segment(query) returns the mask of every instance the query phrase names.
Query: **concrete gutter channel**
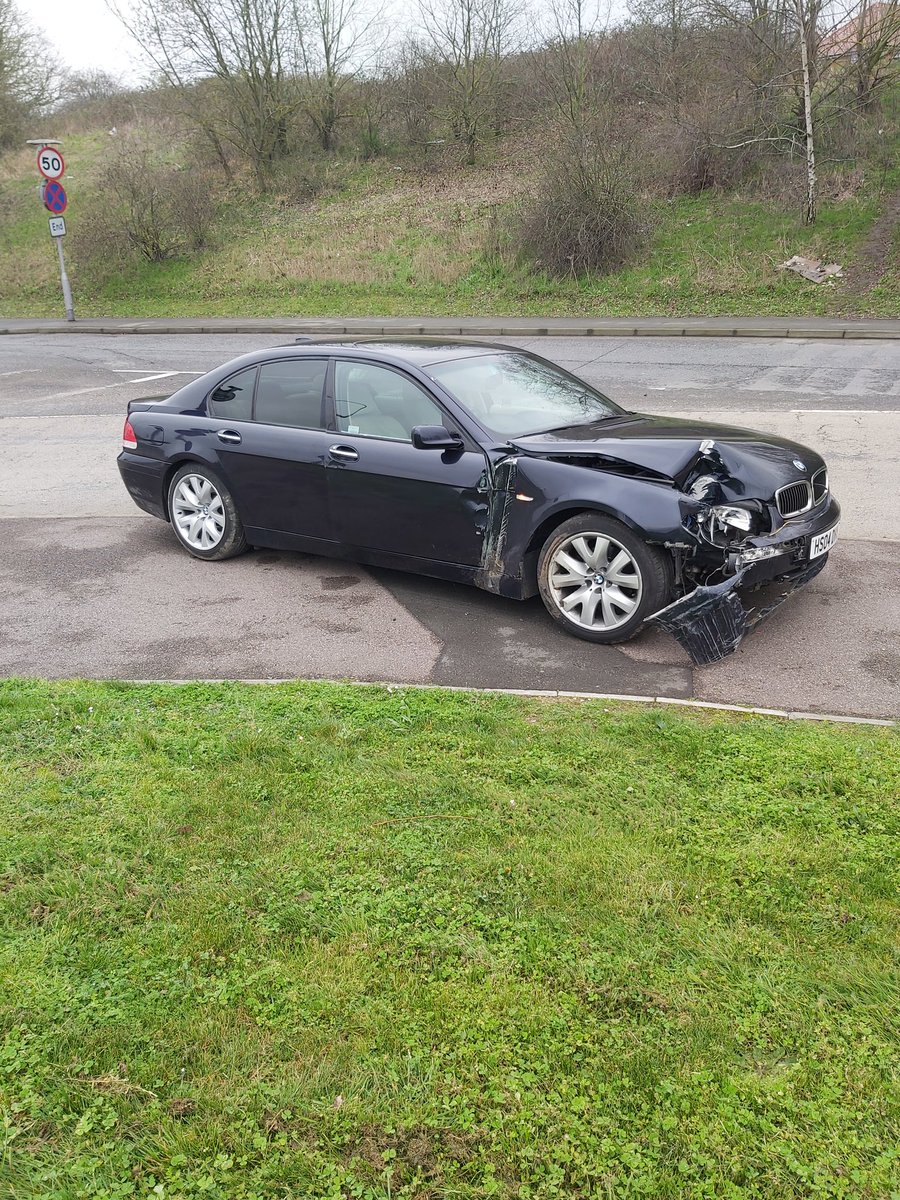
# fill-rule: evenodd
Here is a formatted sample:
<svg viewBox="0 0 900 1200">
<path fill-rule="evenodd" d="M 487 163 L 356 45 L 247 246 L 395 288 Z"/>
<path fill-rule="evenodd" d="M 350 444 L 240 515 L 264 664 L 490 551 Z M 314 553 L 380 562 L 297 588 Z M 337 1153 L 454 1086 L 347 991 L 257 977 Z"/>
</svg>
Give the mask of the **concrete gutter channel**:
<svg viewBox="0 0 900 1200">
<path fill-rule="evenodd" d="M 738 337 L 812 339 L 900 339 L 900 320 L 878 319 L 701 317 L 681 318 L 474 318 L 282 318 L 182 318 L 128 319 L 90 318 L 73 322 L 39 319 L 0 319 L 0 335 L 71 333 L 118 335 L 223 334 L 269 334 L 320 337 L 358 337 L 392 335 L 424 336 L 517 337 Z"/>
</svg>

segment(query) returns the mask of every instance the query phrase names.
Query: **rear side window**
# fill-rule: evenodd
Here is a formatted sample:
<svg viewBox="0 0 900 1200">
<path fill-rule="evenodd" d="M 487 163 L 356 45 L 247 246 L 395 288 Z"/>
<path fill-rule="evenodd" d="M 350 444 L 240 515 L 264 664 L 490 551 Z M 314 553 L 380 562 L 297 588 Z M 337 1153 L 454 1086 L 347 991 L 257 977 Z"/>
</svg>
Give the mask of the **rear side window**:
<svg viewBox="0 0 900 1200">
<path fill-rule="evenodd" d="M 208 399 L 208 412 L 212 416 L 233 420 L 250 421 L 252 413 L 252 406 L 255 382 L 258 368 L 254 366 L 238 373 L 217 386 Z"/>
<path fill-rule="evenodd" d="M 327 360 L 303 358 L 269 363 L 261 365 L 254 415 L 257 422 L 308 429 L 323 429 L 322 414 L 322 402 Z"/>
</svg>

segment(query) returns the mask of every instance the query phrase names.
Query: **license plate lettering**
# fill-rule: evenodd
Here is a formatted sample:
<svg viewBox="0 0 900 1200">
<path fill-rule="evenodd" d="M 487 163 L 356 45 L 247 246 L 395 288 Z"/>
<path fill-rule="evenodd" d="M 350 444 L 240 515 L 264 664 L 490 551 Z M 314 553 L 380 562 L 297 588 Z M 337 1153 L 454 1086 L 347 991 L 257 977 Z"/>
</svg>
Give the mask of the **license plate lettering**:
<svg viewBox="0 0 900 1200">
<path fill-rule="evenodd" d="M 835 545 L 837 538 L 837 525 L 822 533 L 812 537 L 810 545 L 810 559 L 814 559 L 829 551 Z"/>
</svg>

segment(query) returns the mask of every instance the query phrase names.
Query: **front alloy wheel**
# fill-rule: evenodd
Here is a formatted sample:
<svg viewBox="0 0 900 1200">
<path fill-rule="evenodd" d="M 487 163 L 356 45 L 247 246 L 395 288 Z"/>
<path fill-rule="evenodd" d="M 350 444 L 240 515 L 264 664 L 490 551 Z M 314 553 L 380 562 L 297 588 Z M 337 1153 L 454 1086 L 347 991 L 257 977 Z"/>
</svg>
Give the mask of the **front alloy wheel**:
<svg viewBox="0 0 900 1200">
<path fill-rule="evenodd" d="M 554 601 L 563 615 L 580 627 L 589 630 L 611 631 L 626 623 L 638 607 L 643 589 L 641 573 L 633 555 L 615 539 L 599 534 L 577 534 L 565 540 L 552 556 L 549 568 L 549 588 Z"/>
<path fill-rule="evenodd" d="M 672 561 L 654 547 L 648 546 L 623 524 L 602 514 L 583 513 L 566 521 L 550 535 L 540 556 L 538 568 L 539 591 L 550 615 L 569 632 L 584 639 L 601 643 L 613 643 L 627 640 L 635 634 L 645 619 L 665 605 L 672 591 Z"/>
</svg>

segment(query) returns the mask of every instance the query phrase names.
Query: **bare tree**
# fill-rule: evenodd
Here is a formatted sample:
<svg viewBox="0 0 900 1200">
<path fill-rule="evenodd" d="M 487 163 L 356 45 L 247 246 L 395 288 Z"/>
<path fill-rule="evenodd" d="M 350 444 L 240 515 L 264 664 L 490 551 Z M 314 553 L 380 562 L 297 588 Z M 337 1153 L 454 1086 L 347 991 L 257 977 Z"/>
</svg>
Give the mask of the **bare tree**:
<svg viewBox="0 0 900 1200">
<path fill-rule="evenodd" d="M 854 25 L 852 41 L 845 47 L 838 47 L 850 60 L 856 85 L 856 99 L 860 108 L 869 109 L 874 105 L 877 94 L 900 76 L 900 3 L 894 0 L 890 3 L 871 4 L 868 0 L 861 0 Z"/>
<path fill-rule="evenodd" d="M 122 82 L 117 76 L 100 69 L 95 69 L 82 72 L 66 72 L 62 82 L 62 97 L 65 103 L 73 105 L 92 104 L 107 101 L 122 94 L 126 89 Z"/>
<path fill-rule="evenodd" d="M 358 81 L 355 93 L 355 104 L 358 122 L 361 153 L 365 159 L 372 159 L 380 155 L 385 150 L 384 125 L 396 102 L 397 98 L 394 82 L 384 70 L 378 70 L 367 74 Z"/>
<path fill-rule="evenodd" d="M 393 89 L 396 96 L 396 105 L 402 121 L 402 135 L 409 147 L 426 147 L 431 138 L 433 114 L 429 83 L 431 63 L 421 40 L 408 36 L 403 41 L 396 56 L 392 77 Z"/>
<path fill-rule="evenodd" d="M 818 117 L 842 84 L 833 69 L 835 59 L 821 54 L 822 46 L 827 43 L 828 12 L 824 0 L 705 0 L 707 11 L 713 18 L 743 30 L 760 48 L 754 61 L 766 64 L 768 78 L 757 82 L 772 99 L 772 103 L 759 112 L 760 122 L 755 128 L 742 130 L 725 148 L 736 149 L 755 143 L 769 143 L 788 147 L 792 153 L 802 150 L 805 166 L 805 186 L 804 220 L 810 224 L 815 222 L 818 208 L 816 159 Z M 833 33 L 834 13 L 830 17 Z"/>
<path fill-rule="evenodd" d="M 521 9 L 510 0 L 419 0 L 419 9 L 426 44 L 443 69 L 446 116 L 454 138 L 463 146 L 467 164 L 474 165 L 485 125 L 489 122 L 496 99 L 503 57 L 511 50 L 516 37 L 518 20 Z"/>
<path fill-rule="evenodd" d="M 685 101 L 693 101 L 702 73 L 698 61 L 698 40 L 695 36 L 698 12 L 698 0 L 632 0 L 629 6 L 631 14 L 653 34 L 642 39 L 643 55 L 648 66 L 642 91 L 656 104 L 664 107 L 675 120 L 680 118 Z"/>
<path fill-rule="evenodd" d="M 541 42 L 532 55 L 545 92 L 549 97 L 557 114 L 567 127 L 579 130 L 598 109 L 603 88 L 602 58 L 603 38 L 609 23 L 609 0 L 561 0 L 540 16 L 542 24 L 535 30 Z"/>
<path fill-rule="evenodd" d="M 40 114 L 55 98 L 56 90 L 55 83 L 58 67 L 52 56 L 48 56 L 40 40 L 11 0 L 0 0 L 0 146 L 14 144 L 22 135 L 26 120 Z"/>
<path fill-rule="evenodd" d="M 346 114 L 346 97 L 349 86 L 373 61 L 382 43 L 381 10 L 365 0 L 308 0 L 305 34 L 302 44 L 307 84 L 307 110 L 322 148 L 328 152 L 334 149 L 339 124 Z"/>
<path fill-rule="evenodd" d="M 116 7 L 116 0 L 107 0 L 167 84 L 176 89 L 185 108 L 206 135 L 224 169 L 228 168 L 227 145 L 251 162 L 259 186 L 266 186 L 273 164 L 287 151 L 288 123 L 302 101 L 295 81 L 302 68 L 300 16 L 294 0 L 139 0 L 126 12 Z"/>
<path fill-rule="evenodd" d="M 810 5 L 801 0 L 794 0 L 799 38 L 805 145 L 807 190 L 805 212 L 805 220 L 808 225 L 814 223 L 817 215 L 817 188 L 812 96 L 814 59 L 810 53 L 811 30 L 809 25 L 814 19 L 814 14 L 810 12 Z"/>
</svg>

